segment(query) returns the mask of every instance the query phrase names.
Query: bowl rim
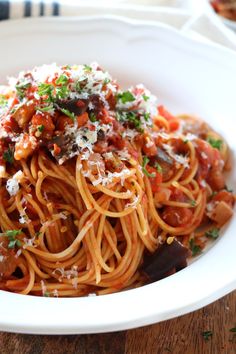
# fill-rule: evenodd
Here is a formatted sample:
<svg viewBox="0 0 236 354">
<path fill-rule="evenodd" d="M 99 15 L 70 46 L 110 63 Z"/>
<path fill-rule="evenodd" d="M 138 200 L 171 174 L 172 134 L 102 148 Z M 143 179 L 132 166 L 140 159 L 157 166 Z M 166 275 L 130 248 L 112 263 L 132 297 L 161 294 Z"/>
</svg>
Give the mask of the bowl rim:
<svg viewBox="0 0 236 354">
<path fill-rule="evenodd" d="M 199 282 L 197 287 L 192 281 L 190 289 L 185 293 L 177 286 L 184 280 L 189 281 L 189 272 L 194 276 L 199 276 L 198 265 L 202 264 L 202 259 L 210 267 L 213 259 L 212 252 L 221 254 L 219 244 L 225 241 L 221 238 L 214 247 L 208 251 L 209 258 L 201 257 L 195 262 L 180 272 L 157 282 L 142 287 L 113 294 L 96 297 L 55 299 L 21 295 L 0 291 L 0 299 L 2 303 L 18 302 L 19 308 L 16 313 L 1 305 L 0 314 L 0 330 L 25 333 L 48 334 L 71 334 L 108 332 L 128 329 L 150 324 L 168 319 L 190 312 L 208 304 L 236 288 L 236 274 L 232 272 L 226 275 L 220 284 L 215 279 L 216 269 L 209 268 L 208 274 L 214 281 L 210 282 L 205 278 L 197 278 Z M 52 18 L 26 19 L 11 21 L 0 24 L 1 31 L 0 36 L 17 34 L 30 29 L 35 31 L 53 29 L 58 32 L 57 23 L 63 23 L 63 31 L 76 31 L 87 27 L 101 29 L 105 26 L 106 30 L 117 30 L 125 36 L 124 32 L 128 29 L 130 37 L 152 35 L 153 38 L 163 36 L 162 40 L 170 40 L 173 44 L 173 38 L 183 47 L 187 50 L 186 46 L 195 54 L 204 51 L 204 55 L 218 61 L 220 65 L 223 55 L 228 65 L 236 70 L 236 55 L 233 50 L 226 48 L 214 43 L 204 43 L 191 38 L 167 25 L 156 23 L 150 23 L 146 21 L 132 20 L 118 16 L 87 16 L 83 18 L 78 17 L 70 18 L 66 17 Z M 24 313 L 30 308 L 34 308 L 37 316 L 28 316 Z M 126 302 L 124 313 L 115 305 Z M 236 267 L 236 259 L 228 259 L 227 263 Z M 175 303 L 171 302 L 173 289 L 175 289 Z M 148 300 L 144 308 L 143 301 L 148 295 Z M 217 265 L 217 270 L 221 275 L 221 268 Z M 58 314 L 58 305 L 63 315 Z M 215 58 L 215 54 L 220 54 L 220 58 Z M 73 316 L 73 308 L 78 317 Z M 46 312 L 48 314 L 46 320 L 44 316 Z M 156 304 L 158 297 L 160 302 Z M 106 307 L 106 313 L 102 310 Z M 68 314 L 69 309 L 72 313 Z"/>
</svg>

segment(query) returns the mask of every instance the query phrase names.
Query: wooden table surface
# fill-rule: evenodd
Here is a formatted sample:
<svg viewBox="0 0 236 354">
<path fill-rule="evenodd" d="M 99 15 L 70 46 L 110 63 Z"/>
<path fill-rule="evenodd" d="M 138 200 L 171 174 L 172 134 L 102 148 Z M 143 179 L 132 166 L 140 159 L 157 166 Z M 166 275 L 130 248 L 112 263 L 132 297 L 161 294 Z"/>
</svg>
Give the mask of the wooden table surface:
<svg viewBox="0 0 236 354">
<path fill-rule="evenodd" d="M 148 353 L 167 354 L 171 353 L 178 354 L 236 354 L 236 334 L 229 330 L 236 327 L 236 291 L 204 308 L 190 314 L 157 324 L 132 330 L 113 333 L 86 335 L 58 336 L 45 336 L 14 334 L 0 332 L 0 353 L 3 354 L 66 354 L 70 353 L 89 354 L 134 354 Z M 204 339 L 202 332 L 211 331 L 213 335 L 208 340 Z"/>
</svg>

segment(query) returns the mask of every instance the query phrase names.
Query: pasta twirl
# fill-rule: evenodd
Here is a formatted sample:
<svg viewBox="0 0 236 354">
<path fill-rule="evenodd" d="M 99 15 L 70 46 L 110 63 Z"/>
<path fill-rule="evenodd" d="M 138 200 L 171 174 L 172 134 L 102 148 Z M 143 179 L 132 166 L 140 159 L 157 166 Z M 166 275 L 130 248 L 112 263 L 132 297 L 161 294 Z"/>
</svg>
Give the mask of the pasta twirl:
<svg viewBox="0 0 236 354">
<path fill-rule="evenodd" d="M 95 62 L 89 65 L 59 66 L 53 64 L 35 68 L 30 71 L 20 73 L 16 79 L 11 78 L 8 86 L 1 86 L 0 108 L 0 289 L 25 294 L 67 297 L 105 294 L 136 287 L 171 274 L 186 266 L 186 258 L 198 254 L 204 247 L 208 239 L 217 237 L 220 229 L 233 214 L 234 196 L 225 186 L 224 170 L 229 167 L 228 158 L 229 150 L 225 141 L 204 122 L 191 116 L 174 116 L 141 84 L 123 91 L 109 73 L 101 69 Z"/>
</svg>

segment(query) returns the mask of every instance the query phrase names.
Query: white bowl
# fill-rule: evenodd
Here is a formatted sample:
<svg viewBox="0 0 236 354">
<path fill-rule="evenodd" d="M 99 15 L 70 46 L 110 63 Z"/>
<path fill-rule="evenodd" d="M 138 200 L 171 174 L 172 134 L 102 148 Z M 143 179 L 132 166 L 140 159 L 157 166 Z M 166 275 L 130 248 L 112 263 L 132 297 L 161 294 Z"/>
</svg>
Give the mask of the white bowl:
<svg viewBox="0 0 236 354">
<path fill-rule="evenodd" d="M 234 151 L 236 151 L 235 122 L 236 55 L 229 50 L 213 45 L 199 43 L 168 27 L 160 24 L 153 25 L 112 17 L 78 19 L 58 18 L 32 19 L 0 23 L 0 42 L 1 54 L 0 81 L 4 82 L 7 75 L 15 74 L 20 70 L 46 63 L 87 63 L 96 60 L 125 86 L 142 82 L 158 96 L 160 102 L 176 113 L 188 112 L 201 116 L 224 135 Z M 236 243 L 236 218 L 230 222 L 214 246 L 188 267 L 178 273 L 160 281 L 140 288 L 115 294 L 96 297 L 72 298 L 44 298 L 20 295 L 0 291 L 0 330 L 30 333 L 61 334 L 88 333 L 121 330 L 145 325 L 168 319 L 197 309 L 215 300 L 236 288 L 236 259 L 235 255 Z M 235 187 L 236 171 L 235 166 L 231 175 L 231 185 Z"/>
</svg>

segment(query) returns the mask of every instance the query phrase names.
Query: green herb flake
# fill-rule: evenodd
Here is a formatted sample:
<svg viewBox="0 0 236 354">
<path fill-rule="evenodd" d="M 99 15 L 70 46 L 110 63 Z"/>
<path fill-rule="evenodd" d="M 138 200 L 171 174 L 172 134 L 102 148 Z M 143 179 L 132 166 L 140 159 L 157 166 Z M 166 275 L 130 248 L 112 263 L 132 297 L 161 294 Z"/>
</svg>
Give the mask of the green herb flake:
<svg viewBox="0 0 236 354">
<path fill-rule="evenodd" d="M 117 96 L 119 100 L 120 99 L 123 104 L 128 103 L 126 102 L 131 102 L 135 101 L 135 97 L 133 95 L 130 91 L 124 91 L 123 93 L 119 93 Z"/>
<path fill-rule="evenodd" d="M 17 247 L 21 247 L 22 245 L 21 241 L 17 239 L 13 240 L 11 240 L 8 245 L 8 248 L 11 249 L 15 248 L 17 245 Z"/>
<path fill-rule="evenodd" d="M 210 197 L 212 198 L 218 194 L 218 192 L 214 191 L 213 191 Z"/>
<path fill-rule="evenodd" d="M 46 83 L 40 83 L 38 86 L 38 92 L 39 96 L 47 96 L 51 99 L 52 99 L 52 95 L 54 88 L 54 86 L 50 84 Z"/>
<path fill-rule="evenodd" d="M 159 172 L 157 173 L 162 173 L 162 167 L 161 166 L 157 161 L 154 166 L 157 170 Z"/>
<path fill-rule="evenodd" d="M 0 236 L 4 236 L 8 238 L 9 242 L 8 247 L 10 249 L 12 249 L 16 247 L 14 246 L 21 247 L 22 244 L 20 240 L 16 239 L 16 236 L 20 235 L 22 232 L 22 230 L 20 229 L 18 230 L 8 230 L 2 233 L 0 233 Z"/>
<path fill-rule="evenodd" d="M 57 87 L 56 90 L 56 99 L 64 99 L 68 97 L 69 93 L 69 88 L 68 90 L 67 86 L 60 86 L 62 87 Z"/>
<path fill-rule="evenodd" d="M 150 160 L 149 159 L 147 156 L 144 156 L 143 159 L 142 168 L 142 172 L 148 177 L 152 178 L 156 177 L 156 174 L 155 173 L 151 173 L 151 175 L 146 169 L 146 167 Z"/>
<path fill-rule="evenodd" d="M 234 327 L 229 330 L 229 331 L 233 333 L 236 333 L 236 327 Z"/>
<path fill-rule="evenodd" d="M 196 206 L 196 201 L 195 200 L 191 200 L 190 203 L 191 206 L 194 207 Z"/>
<path fill-rule="evenodd" d="M 150 119 L 150 113 L 146 112 L 143 114 L 143 116 L 146 122 L 147 121 Z"/>
<path fill-rule="evenodd" d="M 92 71 L 92 67 L 88 65 L 84 64 L 84 71 L 89 72 L 91 72 Z"/>
<path fill-rule="evenodd" d="M 219 237 L 219 233 L 220 229 L 218 228 L 214 228 L 210 230 L 209 230 L 205 233 L 205 237 L 206 236 L 210 238 L 217 239 Z"/>
<path fill-rule="evenodd" d="M 189 140 L 187 139 L 185 139 L 183 140 L 184 144 L 187 144 Z"/>
<path fill-rule="evenodd" d="M 63 74 L 61 75 L 60 75 L 58 79 L 55 81 L 56 85 L 67 85 L 69 80 L 67 76 Z"/>
<path fill-rule="evenodd" d="M 8 101 L 5 97 L 4 95 L 0 94 L 0 106 L 4 107 L 7 106 L 8 102 Z"/>
<path fill-rule="evenodd" d="M 62 108 L 60 108 L 60 111 L 73 120 L 77 119 L 76 118 L 75 114 L 74 113 L 69 111 L 69 110 Z"/>
<path fill-rule="evenodd" d="M 201 247 L 195 244 L 195 243 L 194 239 L 191 239 L 189 243 L 191 251 L 192 251 L 192 255 L 193 257 L 201 253 Z"/>
<path fill-rule="evenodd" d="M 53 108 L 53 104 L 50 104 L 50 105 L 43 107 L 36 106 L 35 109 L 41 112 L 47 112 L 53 110 L 54 106 Z"/>
<path fill-rule="evenodd" d="M 205 341 L 207 341 L 213 336 L 213 332 L 209 330 L 210 331 L 206 331 L 202 332 L 202 335 Z"/>
<path fill-rule="evenodd" d="M 91 122 L 96 122 L 97 120 L 97 119 L 96 115 L 92 112 L 89 114 L 89 118 Z"/>
<path fill-rule="evenodd" d="M 108 78 L 105 78 L 103 82 L 103 85 L 106 85 L 112 81 Z"/>
<path fill-rule="evenodd" d="M 118 121 L 125 123 L 131 123 L 139 132 L 143 132 L 142 123 L 139 118 L 136 112 L 130 111 L 128 112 L 117 112 L 116 115 Z"/>
<path fill-rule="evenodd" d="M 142 96 L 145 102 L 149 100 L 150 98 L 150 97 L 144 94 Z"/>
<path fill-rule="evenodd" d="M 78 79 L 75 85 L 75 88 L 77 92 L 81 93 L 81 92 L 83 88 L 87 83 L 88 79 L 84 76 L 83 76 L 81 77 L 79 78 L 81 79 Z"/>
<path fill-rule="evenodd" d="M 39 125 L 38 124 L 37 129 L 41 134 L 43 132 L 45 128 L 44 125 Z"/>
<path fill-rule="evenodd" d="M 27 82 L 24 82 L 24 81 L 20 83 L 15 86 L 16 87 L 16 91 L 19 98 L 22 99 L 25 97 L 25 93 L 27 89 L 31 86 L 31 83 Z"/>
<path fill-rule="evenodd" d="M 212 147 L 217 149 L 220 150 L 223 142 L 221 142 L 223 141 L 219 139 L 215 139 L 211 137 L 209 137 L 208 136 L 207 141 Z"/>
<path fill-rule="evenodd" d="M 9 147 L 8 150 L 6 150 L 3 154 L 3 159 L 7 162 L 11 164 L 13 164 L 14 160 L 14 156 L 13 152 Z"/>
<path fill-rule="evenodd" d="M 18 230 L 7 230 L 4 234 L 8 237 L 16 237 L 16 236 L 21 234 L 22 232 L 22 230 L 20 229 Z"/>
<path fill-rule="evenodd" d="M 43 296 L 46 297 L 50 297 L 50 293 L 47 291 L 45 292 L 44 292 Z"/>
</svg>

